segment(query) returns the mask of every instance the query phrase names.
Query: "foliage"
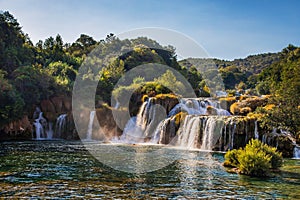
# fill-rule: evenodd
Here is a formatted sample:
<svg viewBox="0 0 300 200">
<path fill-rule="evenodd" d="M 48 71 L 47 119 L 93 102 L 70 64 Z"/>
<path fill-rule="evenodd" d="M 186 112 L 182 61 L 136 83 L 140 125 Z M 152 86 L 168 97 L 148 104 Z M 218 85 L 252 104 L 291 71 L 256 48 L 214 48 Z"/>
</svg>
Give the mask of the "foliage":
<svg viewBox="0 0 300 200">
<path fill-rule="evenodd" d="M 282 59 L 277 63 L 264 70 L 260 77 L 263 83 L 269 86 L 271 91 L 274 95 L 270 99 L 269 103 L 275 105 L 270 109 L 260 109 L 260 111 L 264 116 L 262 125 L 270 129 L 274 127 L 278 127 L 290 131 L 297 138 L 300 134 L 300 111 L 298 108 L 300 100 L 300 72 L 299 68 L 300 64 L 300 49 L 290 45 L 282 51 Z"/>
<path fill-rule="evenodd" d="M 57 84 L 67 88 L 68 89 L 72 88 L 72 84 L 75 80 L 77 73 L 77 71 L 71 66 L 66 63 L 64 63 L 60 61 L 56 62 L 54 62 L 50 63 L 48 67 L 45 70 L 48 74 L 54 78 Z"/>
<path fill-rule="evenodd" d="M 266 152 L 261 151 L 255 152 L 256 149 L 248 148 L 246 146 L 246 150 L 242 151 L 240 155 L 238 156 L 239 164 L 239 169 L 242 174 L 244 174 L 252 176 L 266 176 L 269 174 L 269 170 L 271 166 L 270 162 L 271 158 L 270 156 L 265 153 Z"/>
<path fill-rule="evenodd" d="M 168 70 L 158 78 L 153 81 L 156 82 L 161 85 L 165 87 L 166 87 L 173 92 L 178 93 L 183 92 L 184 90 L 184 86 L 181 82 L 177 80 L 176 76 L 171 72 L 173 71 Z"/>
<path fill-rule="evenodd" d="M 59 91 L 59 90 L 53 78 L 43 71 L 38 69 L 31 66 L 23 66 L 25 67 L 20 67 L 13 72 L 14 82 L 14 84 L 18 92 L 24 101 L 25 103 L 25 107 L 27 110 L 31 109 L 32 105 L 35 105 L 39 103 L 42 99 L 46 99 L 48 98 L 55 93 Z"/>
<path fill-rule="evenodd" d="M 239 165 L 238 157 L 239 151 L 240 150 L 234 149 L 227 151 L 225 155 L 225 161 L 224 165 L 230 167 L 238 167 Z"/>
<path fill-rule="evenodd" d="M 257 79 L 257 75 L 274 63 L 278 62 L 280 59 L 281 53 L 263 53 L 265 54 L 251 55 L 242 59 L 235 59 L 231 61 L 216 59 L 199 58 L 191 59 L 186 59 L 179 62 L 180 64 L 184 66 L 188 69 L 196 62 L 198 64 L 196 65 L 203 69 L 199 71 L 202 73 L 206 73 L 207 69 L 212 69 L 212 66 L 217 68 L 221 74 L 224 81 L 225 87 L 227 89 L 232 89 L 242 81 L 245 83 L 247 88 L 255 88 L 258 81 Z M 206 81 L 209 81 L 209 78 L 205 78 Z M 206 67 L 211 66 L 208 68 Z"/>
<path fill-rule="evenodd" d="M 17 68 L 22 65 L 25 65 L 31 63 L 33 59 L 33 51 L 32 44 L 27 35 L 22 32 L 19 24 L 15 18 L 8 12 L 0 13 L 0 69 L 4 70 L 4 71 L 8 72 L 8 76 Z"/>
<path fill-rule="evenodd" d="M 5 77 L 6 73 L 4 71 L 0 70 L 0 103 L 0 127 L 5 124 L 11 121 L 20 117 L 23 112 L 24 102 L 23 100 L 12 84 L 10 84 L 8 80 Z"/>
<path fill-rule="evenodd" d="M 268 176 L 271 168 L 274 169 L 278 169 L 282 164 L 282 154 L 276 151 L 276 148 L 271 147 L 263 143 L 256 139 L 251 139 L 244 149 L 240 149 L 236 150 L 236 149 L 229 151 L 225 154 L 225 159 L 224 166 L 236 167 L 239 169 L 240 173 L 252 176 Z"/>
<path fill-rule="evenodd" d="M 229 66 L 225 68 L 221 68 L 220 71 L 222 77 L 225 85 L 225 89 L 233 89 L 239 84 L 246 81 L 246 75 L 239 70 L 236 66 Z"/>
</svg>

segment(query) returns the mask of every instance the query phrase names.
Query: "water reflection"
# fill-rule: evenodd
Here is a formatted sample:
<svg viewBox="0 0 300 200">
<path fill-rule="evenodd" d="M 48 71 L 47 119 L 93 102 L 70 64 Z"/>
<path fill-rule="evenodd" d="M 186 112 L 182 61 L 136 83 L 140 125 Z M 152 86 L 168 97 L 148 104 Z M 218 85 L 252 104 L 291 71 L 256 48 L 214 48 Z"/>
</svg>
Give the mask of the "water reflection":
<svg viewBox="0 0 300 200">
<path fill-rule="evenodd" d="M 264 199 L 285 198 L 300 199 L 300 160 L 285 160 L 283 172 L 270 179 L 258 179 L 227 173 L 222 164 L 224 155 L 197 151 L 187 151 L 170 148 L 165 148 L 161 153 L 176 156 L 176 161 L 169 165 L 154 172 L 140 173 L 146 165 L 150 164 L 143 153 L 161 147 L 151 146 L 135 146 L 129 145 L 120 147 L 127 151 L 135 151 L 135 159 L 131 159 L 136 165 L 137 173 L 127 173 L 115 170 L 101 163 L 90 155 L 83 145 L 78 142 L 68 142 L 64 141 L 46 142 L 33 141 L 35 142 L 0 143 L 0 197 L 53 198 L 129 198 L 140 199 L 159 198 L 192 199 L 196 198 L 225 199 Z M 111 145 L 103 145 L 107 150 L 105 156 L 110 157 L 115 156 L 113 151 L 109 151 Z M 124 156 L 123 166 L 127 164 Z M 100 144 L 91 144 L 90 149 L 94 145 Z"/>
</svg>

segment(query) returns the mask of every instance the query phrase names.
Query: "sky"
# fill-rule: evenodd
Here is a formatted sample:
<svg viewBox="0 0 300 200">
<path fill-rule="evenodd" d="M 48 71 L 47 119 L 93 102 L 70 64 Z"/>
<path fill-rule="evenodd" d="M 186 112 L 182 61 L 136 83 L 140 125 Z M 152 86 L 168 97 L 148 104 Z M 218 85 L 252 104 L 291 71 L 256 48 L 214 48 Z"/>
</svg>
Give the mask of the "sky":
<svg viewBox="0 0 300 200">
<path fill-rule="evenodd" d="M 249 55 L 270 52 L 278 52 L 290 44 L 300 46 L 300 1 L 294 0 L 213 0 L 94 0 L 0 0 L 0 10 L 9 11 L 16 18 L 23 28 L 22 30 L 29 35 L 30 39 L 35 43 L 39 40 L 45 40 L 46 38 L 60 34 L 65 42 L 73 43 L 82 33 L 92 36 L 96 40 L 104 39 L 108 33 L 118 34 L 135 29 L 147 27 L 155 27 L 173 30 L 183 34 L 191 38 L 204 48 L 210 57 L 229 60 L 237 58 L 243 58 Z"/>
</svg>

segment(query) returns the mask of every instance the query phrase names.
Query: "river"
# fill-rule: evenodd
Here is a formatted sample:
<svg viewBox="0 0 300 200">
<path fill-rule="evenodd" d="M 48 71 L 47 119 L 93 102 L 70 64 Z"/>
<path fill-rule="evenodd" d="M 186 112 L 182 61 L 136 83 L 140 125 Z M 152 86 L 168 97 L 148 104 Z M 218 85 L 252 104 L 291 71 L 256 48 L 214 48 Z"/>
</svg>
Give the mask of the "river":
<svg viewBox="0 0 300 200">
<path fill-rule="evenodd" d="M 48 198 L 53 199 L 70 198 L 127 199 L 125 198 L 144 199 L 154 198 L 159 199 L 193 199 L 197 198 L 212 199 L 300 199 L 300 160 L 285 159 L 282 171 L 272 178 L 263 179 L 228 173 L 222 165 L 225 156 L 220 153 L 210 153 L 198 151 L 187 151 L 176 149 L 183 152 L 182 156 L 164 168 L 145 173 L 129 173 L 116 170 L 103 164 L 93 157 L 86 149 L 93 148 L 94 143 L 84 145 L 79 141 L 67 141 L 59 140 L 55 141 L 42 141 L 0 142 L 0 197 L 27 198 Z M 142 150 L 147 151 L 162 147 L 143 145 L 121 145 L 123 149 L 130 151 Z M 115 156 L 113 151 L 108 152 L 108 157 Z M 107 148 L 117 144 L 102 144 Z"/>
</svg>

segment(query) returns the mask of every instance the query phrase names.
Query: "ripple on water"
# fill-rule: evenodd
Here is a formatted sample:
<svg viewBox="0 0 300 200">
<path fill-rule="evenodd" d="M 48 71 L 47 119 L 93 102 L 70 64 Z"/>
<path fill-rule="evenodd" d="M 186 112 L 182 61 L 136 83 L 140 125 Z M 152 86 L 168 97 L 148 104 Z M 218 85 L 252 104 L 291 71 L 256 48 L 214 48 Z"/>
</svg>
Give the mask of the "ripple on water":
<svg viewBox="0 0 300 200">
<path fill-rule="evenodd" d="M 133 174 L 117 171 L 104 165 L 93 158 L 80 142 L 54 141 L 31 141 L 27 142 L 12 142 L 0 143 L 0 197 L 55 198 L 123 198 L 160 198 L 191 199 L 195 198 L 226 199 L 264 199 L 285 198 L 300 199 L 300 160 L 285 160 L 282 173 L 273 178 L 267 179 L 258 179 L 227 173 L 222 164 L 224 159 L 222 154 L 204 153 L 193 151 L 173 150 L 180 155 L 177 161 L 168 166 L 153 172 L 141 174 Z M 122 145 L 122 149 L 134 152 L 152 151 L 162 146 L 142 146 Z M 112 152 L 109 156 L 114 156 Z"/>
</svg>

